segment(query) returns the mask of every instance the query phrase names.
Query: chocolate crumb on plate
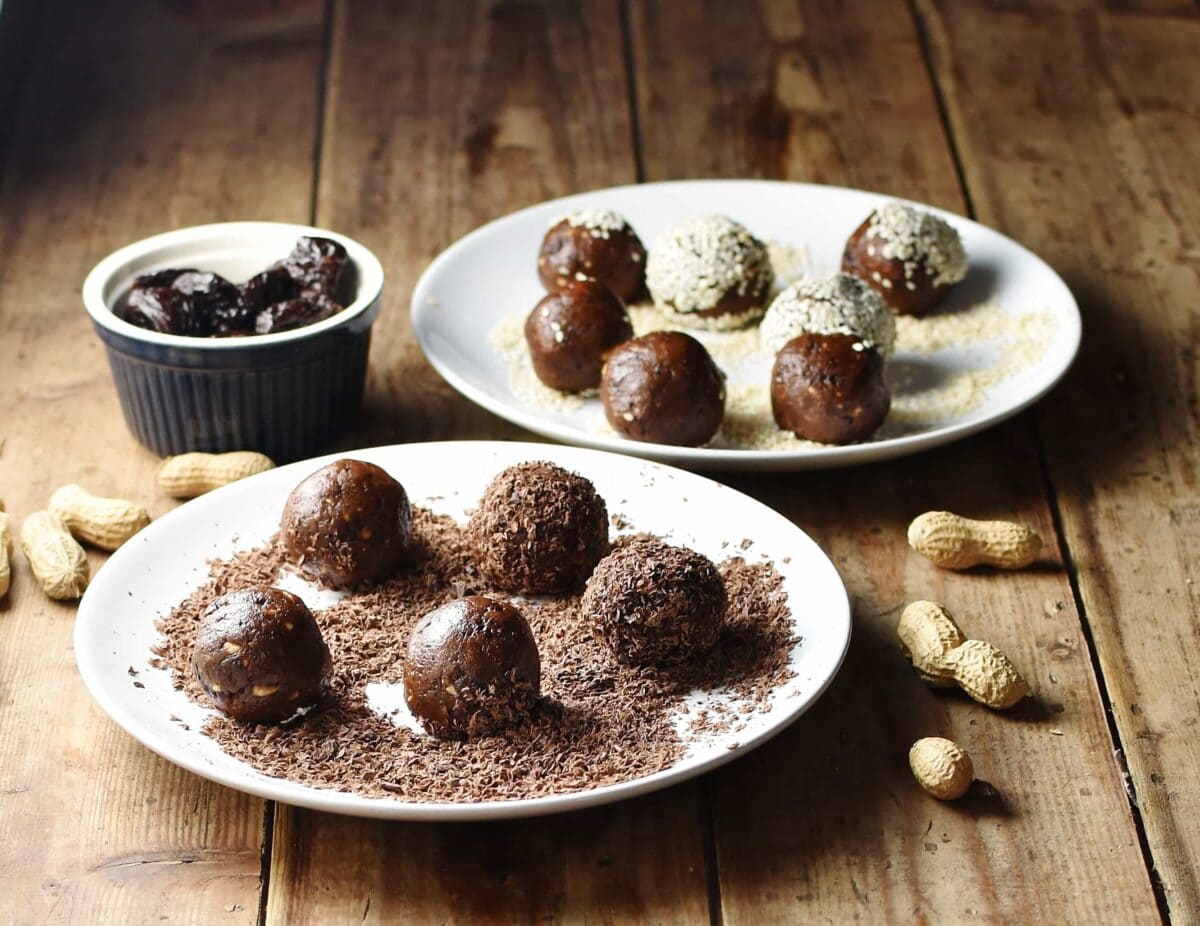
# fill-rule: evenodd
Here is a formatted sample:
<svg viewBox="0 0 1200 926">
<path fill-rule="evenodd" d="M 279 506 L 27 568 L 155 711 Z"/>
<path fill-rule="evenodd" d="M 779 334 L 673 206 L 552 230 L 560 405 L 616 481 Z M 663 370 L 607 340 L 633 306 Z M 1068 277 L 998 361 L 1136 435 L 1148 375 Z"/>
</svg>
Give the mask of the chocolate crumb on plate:
<svg viewBox="0 0 1200 926">
<path fill-rule="evenodd" d="M 463 803 L 525 799 L 583 791 L 633 780 L 667 769 L 683 758 L 704 732 L 690 729 L 689 699 L 697 689 L 716 695 L 733 710 L 712 706 L 718 733 L 737 730 L 745 721 L 739 703 L 752 712 L 763 709 L 793 674 L 788 662 L 796 639 L 782 579 L 771 564 L 731 559 L 720 565 L 729 605 L 718 642 L 703 658 L 668 672 L 620 666 L 596 641 L 577 597 L 523 599 L 519 605 L 536 638 L 542 661 L 542 700 L 526 721 L 493 736 L 442 742 L 380 709 L 379 691 L 399 691 L 409 633 L 426 613 L 465 594 L 507 597 L 478 576 L 466 531 L 452 519 L 414 507 L 414 536 L 419 557 L 412 567 L 377 586 L 346 597 L 315 615 L 335 664 L 326 706 L 281 726 L 253 726 L 214 713 L 202 728 L 225 752 L 264 774 L 309 786 L 406 801 Z M 159 621 L 159 650 L 176 682 L 194 701 L 205 703 L 191 670 L 191 655 L 200 616 L 213 597 L 244 586 L 278 583 L 292 568 L 277 537 L 269 543 L 211 564 L 211 578 Z"/>
</svg>

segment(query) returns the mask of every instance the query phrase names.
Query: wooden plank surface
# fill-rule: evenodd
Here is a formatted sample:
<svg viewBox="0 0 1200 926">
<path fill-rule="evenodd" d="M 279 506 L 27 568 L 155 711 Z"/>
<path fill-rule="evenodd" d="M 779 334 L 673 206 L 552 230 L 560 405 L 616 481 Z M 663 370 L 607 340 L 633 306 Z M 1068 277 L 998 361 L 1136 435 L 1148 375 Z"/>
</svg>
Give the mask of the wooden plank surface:
<svg viewBox="0 0 1200 926">
<path fill-rule="evenodd" d="M 820 921 L 1153 922 L 1156 910 L 1078 618 L 1070 607 L 1047 618 L 1043 602 L 1072 600 L 1067 577 L 1055 564 L 1016 575 L 942 573 L 906 550 L 906 521 L 922 510 L 945 507 L 981 516 L 1016 516 L 1054 537 L 1036 450 L 1026 425 L 1019 421 L 963 443 L 907 461 L 835 473 L 741 477 L 733 483 L 796 519 L 834 556 L 855 602 L 855 637 L 845 669 L 814 711 L 779 740 L 710 778 L 724 920 L 728 923 Z M 696 2 L 634 5 L 633 25 L 643 150 L 649 180 L 705 173 L 776 176 L 876 188 L 962 211 L 965 205 L 906 4 L 861 5 L 809 2 L 742 5 Z M 900 607 L 917 597 L 944 601 L 969 629 L 998 644 L 1026 671 L 1037 692 L 1037 701 L 1004 715 L 920 685 L 898 651 L 894 630 Z M 1000 796 L 958 805 L 938 804 L 915 788 L 905 763 L 909 744 L 923 735 L 948 735 L 963 743 Z"/>
<path fill-rule="evenodd" d="M 1064 385 L 1036 416 L 1075 572 L 1156 867 L 1173 920 L 1200 922 L 1200 740 L 1195 731 L 1200 705 L 1196 578 L 1200 417 L 1197 401 L 1197 286 L 1200 276 L 1200 10 L 1176 5 L 1169 16 L 1124 4 L 1116 10 L 964 9 L 958 3 L 920 4 L 978 215 L 1037 250 L 1061 272 L 1080 300 L 1085 319 L 1083 353 Z"/>
<path fill-rule="evenodd" d="M 412 286 L 430 259 L 459 236 L 488 219 L 555 195 L 636 179 L 617 6 L 610 1 L 579 4 L 484 2 L 466 4 L 363 2 L 336 6 L 317 221 L 359 238 L 381 256 L 388 278 L 385 314 L 376 327 L 366 426 L 351 442 L 528 436 L 464 401 L 432 371 L 413 340 L 407 312 Z M 266 912 L 269 923 L 326 923 L 360 918 L 369 922 L 708 922 L 699 794 L 692 785 L 644 800 L 563 817 L 481 825 L 380 824 L 279 807 Z"/>
<path fill-rule="evenodd" d="M 164 8 L 123 2 L 74 2 L 45 8 L 0 193 L 0 496 L 7 502 L 15 527 L 61 483 L 78 481 L 98 492 L 131 496 L 160 513 L 171 505 L 152 490 L 155 459 L 125 432 L 105 359 L 78 297 L 80 282 L 95 261 L 122 244 L 175 226 L 233 218 L 308 219 L 323 11 L 321 2 L 298 2 L 262 15 L 213 16 L 201 6 Z M 238 792 L 211 785 L 155 757 L 107 719 L 80 683 L 72 649 L 73 607 L 44 599 L 18 553 L 11 592 L 0 605 L 0 874 L 0 922 L 155 922 L 254 923 L 258 907 L 263 804 Z"/>
</svg>

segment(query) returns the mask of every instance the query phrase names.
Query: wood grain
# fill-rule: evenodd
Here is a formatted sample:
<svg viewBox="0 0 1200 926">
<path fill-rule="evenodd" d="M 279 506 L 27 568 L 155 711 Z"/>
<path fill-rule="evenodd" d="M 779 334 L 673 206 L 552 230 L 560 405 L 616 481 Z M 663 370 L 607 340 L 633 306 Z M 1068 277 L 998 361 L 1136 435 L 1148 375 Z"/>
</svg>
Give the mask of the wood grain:
<svg viewBox="0 0 1200 926">
<path fill-rule="evenodd" d="M 388 277 L 385 313 L 376 327 L 366 421 L 352 440 L 360 443 L 462 437 L 499 438 L 523 433 L 465 402 L 430 369 L 412 338 L 407 305 L 415 280 L 431 258 L 472 227 L 519 207 L 577 190 L 636 179 L 617 5 L 507 2 L 337 5 L 318 201 L 318 221 L 359 238 L 381 255 Z M 561 818 L 456 826 L 355 821 L 279 807 L 266 915 L 269 923 L 322 923 L 358 917 L 371 922 L 708 922 L 698 791 L 687 785 L 650 799 Z"/>
<path fill-rule="evenodd" d="M 79 282 L 97 260 L 117 246 L 167 228 L 220 219 L 308 219 L 320 60 L 322 4 L 294 2 L 265 19 L 242 7 L 242 18 L 212 17 L 202 8 L 109 1 L 46 5 L 15 127 L 0 196 L 0 488 L 16 523 L 45 503 L 54 486 L 75 480 L 99 492 L 135 497 L 159 514 L 172 503 L 153 494 L 153 459 L 124 429 L 104 355 L 79 301 Z M 73 607 L 45 600 L 18 554 L 10 595 L 0 606 L 0 879 L 4 884 L 1 920 L 16 922 L 150 922 L 169 917 L 184 922 L 254 923 L 258 906 L 263 805 L 256 799 L 204 782 L 153 756 L 107 719 L 82 687 L 72 656 Z"/>
<path fill-rule="evenodd" d="M 1200 11 L 1174 17 L 1134 11 L 963 10 L 958 4 L 920 5 L 978 214 L 1042 253 L 1063 275 L 1081 302 L 1084 318 L 1084 348 L 1072 374 L 1037 416 L 1071 557 L 1155 865 L 1173 920 L 1200 921 L 1200 763 L 1195 726 L 1199 710 L 1196 570 L 1200 418 L 1196 389 L 1197 285 L 1200 280 L 1200 97 Z"/>
<path fill-rule="evenodd" d="M 926 508 L 943 507 L 978 516 L 1016 516 L 1054 536 L 1036 448 L 1020 420 L 972 440 L 904 462 L 835 473 L 739 478 L 732 483 L 793 517 L 828 549 L 846 580 L 855 606 L 855 635 L 845 669 L 817 707 L 779 740 L 709 779 L 725 922 L 826 921 L 1153 922 L 1155 906 L 1078 618 L 1071 608 L 1045 613 L 1045 601 L 1071 601 L 1068 579 L 1055 562 L 1019 575 L 942 573 L 906 549 L 906 521 Z M 754 6 L 693 2 L 633 5 L 634 46 L 646 179 L 707 174 L 775 176 L 851 184 L 923 199 L 961 212 L 964 202 L 907 6 L 896 4 L 761 3 Z M 951 693 L 927 691 L 914 677 L 894 642 L 898 609 L 915 598 L 939 599 L 961 618 L 966 630 L 999 644 L 1031 678 L 1038 698 L 1008 714 L 993 713 Z M 919 791 L 906 769 L 907 746 L 923 735 L 947 735 L 963 743 L 974 758 L 978 775 L 994 786 L 955 806 L 937 803 Z"/>
</svg>

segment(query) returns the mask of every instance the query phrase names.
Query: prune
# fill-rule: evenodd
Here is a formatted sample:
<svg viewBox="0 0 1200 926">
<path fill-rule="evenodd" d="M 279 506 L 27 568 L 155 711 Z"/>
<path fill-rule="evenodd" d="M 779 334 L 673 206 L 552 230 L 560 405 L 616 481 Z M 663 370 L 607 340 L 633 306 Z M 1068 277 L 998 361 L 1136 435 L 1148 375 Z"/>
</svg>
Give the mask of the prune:
<svg viewBox="0 0 1200 926">
<path fill-rule="evenodd" d="M 338 242 L 325 238 L 301 236 L 288 257 L 276 264 L 277 268 L 285 269 L 302 290 L 311 290 L 336 298 L 340 281 L 348 260 L 346 249 Z"/>
<path fill-rule="evenodd" d="M 124 320 L 136 326 L 161 333 L 176 334 L 190 334 L 189 309 L 183 294 L 171 288 L 170 282 L 183 271 L 170 270 L 140 277 L 127 295 L 117 307 L 116 314 Z"/>
<path fill-rule="evenodd" d="M 328 318 L 345 308 L 336 296 L 349 258 L 344 247 L 331 239 L 300 237 L 288 257 L 256 275 L 239 287 L 216 273 L 191 269 L 166 269 L 139 276 L 128 294 L 115 305 L 114 314 L 133 325 L 162 333 L 199 337 L 265 334 L 296 329 Z"/>
<path fill-rule="evenodd" d="M 245 304 L 237 287 L 217 274 L 192 270 L 167 269 L 139 277 L 118 311 L 119 316 L 135 325 L 164 333 L 197 336 L 246 332 L 253 326 L 253 312 Z"/>
<path fill-rule="evenodd" d="M 328 318 L 342 310 L 342 306 L 323 293 L 313 295 L 307 294 L 270 305 L 257 312 L 255 323 L 255 334 L 267 334 L 290 330 L 310 325 Z"/>
<path fill-rule="evenodd" d="M 281 267 L 274 267 L 253 276 L 241 288 L 242 297 L 249 307 L 257 312 L 275 304 L 296 298 L 300 293 L 300 288 L 289 272 Z"/>
<path fill-rule="evenodd" d="M 238 287 L 219 275 L 211 272 L 189 271 L 177 276 L 171 287 L 184 294 L 189 305 L 189 310 L 198 333 L 211 334 L 229 334 L 249 331 L 254 325 L 254 310 L 244 302 Z"/>
</svg>

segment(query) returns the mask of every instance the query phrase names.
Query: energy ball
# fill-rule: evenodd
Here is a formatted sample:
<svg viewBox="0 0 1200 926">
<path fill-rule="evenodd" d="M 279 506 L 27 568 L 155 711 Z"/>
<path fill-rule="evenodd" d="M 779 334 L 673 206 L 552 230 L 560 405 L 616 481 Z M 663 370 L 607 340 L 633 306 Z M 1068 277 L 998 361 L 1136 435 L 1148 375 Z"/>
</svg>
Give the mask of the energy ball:
<svg viewBox="0 0 1200 926">
<path fill-rule="evenodd" d="M 774 418 L 781 429 L 791 431 L 799 437 L 827 444 L 845 444 L 869 438 L 883 422 L 890 408 L 890 394 L 885 379 L 885 363 L 879 352 L 851 335 L 808 333 L 789 341 L 778 354 L 772 371 L 771 396 Z"/>
<path fill-rule="evenodd" d="M 534 370 L 541 381 L 552 388 L 569 392 L 598 388 L 603 364 L 610 350 L 634 335 L 623 301 L 605 285 L 594 281 L 569 281 L 562 289 L 548 294 L 535 307 L 526 320 L 524 332 Z"/>
<path fill-rule="evenodd" d="M 612 350 L 604 367 L 600 389 L 601 399 L 608 422 L 617 433 L 637 441 L 684 446 L 698 446 L 710 440 L 720 427 L 724 415 L 725 387 L 723 375 L 701 342 L 681 332 L 653 332 L 623 343 Z"/>
<path fill-rule="evenodd" d="M 803 278 L 785 289 L 772 302 L 760 326 L 760 342 L 775 355 L 790 341 L 803 334 L 847 334 L 879 352 L 886 360 L 893 353 L 896 335 L 895 320 L 880 296 L 860 279 L 844 272 L 829 278 Z"/>
<path fill-rule="evenodd" d="M 500 589 L 523 594 L 557 594 L 578 591 L 608 548 L 608 515 L 606 505 L 589 480 L 549 462 L 529 462 L 507 468 L 493 479 L 468 522 L 467 531 L 475 550 L 478 567 L 485 578 Z"/>
<path fill-rule="evenodd" d="M 531 629 L 523 615 L 509 603 L 480 596 L 457 599 L 428 613 L 413 630 L 409 640 L 404 672 L 405 699 L 409 709 L 427 731 L 440 738 L 458 739 L 494 734 L 527 718 L 540 696 L 540 659 Z"/>
<path fill-rule="evenodd" d="M 714 646 L 723 624 L 727 603 L 725 588 L 716 566 L 706 557 L 694 551 L 670 545 L 652 537 L 640 537 L 620 543 L 597 567 L 588 582 L 580 606 L 593 625 L 595 634 L 611 650 L 620 663 L 638 666 L 668 666 L 686 662 L 703 655 Z"/>
<path fill-rule="evenodd" d="M 605 285 L 624 302 L 630 302 L 640 296 L 644 289 L 646 250 L 627 220 L 614 211 L 592 209 L 574 212 L 553 224 L 544 237 L 538 257 L 538 274 L 546 289 L 552 291 L 563 288 L 572 282 L 584 280 L 595 280 Z"/>
<path fill-rule="evenodd" d="M 701 216 L 669 229 L 654 242 L 647 259 L 647 285 L 655 304 L 674 313 L 681 323 L 697 328 L 728 329 L 743 327 L 762 316 L 773 280 L 774 274 L 766 246 L 741 225 L 723 216 Z"/>
<path fill-rule="evenodd" d="M 248 723 L 278 723 L 290 718 L 298 709 L 314 707 L 323 697 L 332 671 L 332 659 L 314 617 L 299 597 L 280 589 L 271 587 L 251 587 L 228 593 L 213 600 L 202 615 L 193 654 L 193 667 L 198 681 L 216 707 L 231 718 Z"/>
<path fill-rule="evenodd" d="M 343 459 L 322 467 L 295 487 L 284 506 L 280 529 L 290 558 L 322 584 L 335 588 L 345 588 L 385 579 L 395 573 L 408 558 L 412 537 L 412 511 L 405 489 L 379 466 L 357 460 Z"/>
<path fill-rule="evenodd" d="M 842 262 L 842 270 L 860 278 L 877 291 L 895 313 L 905 315 L 922 315 L 938 303 L 952 287 L 966 277 L 968 266 L 966 254 L 957 231 L 945 221 L 932 213 L 899 203 L 891 203 L 873 212 L 856 230 L 847 241 Z"/>
</svg>

